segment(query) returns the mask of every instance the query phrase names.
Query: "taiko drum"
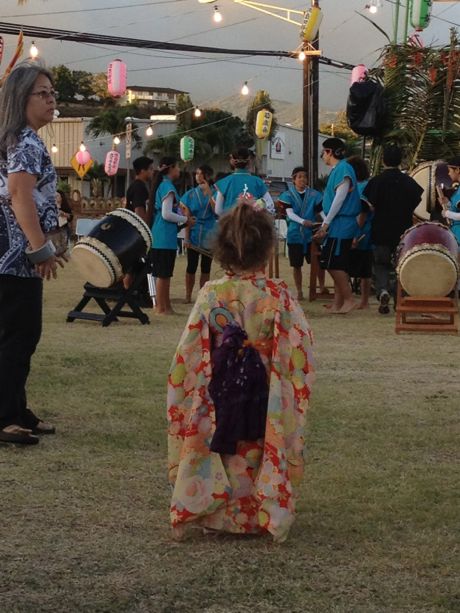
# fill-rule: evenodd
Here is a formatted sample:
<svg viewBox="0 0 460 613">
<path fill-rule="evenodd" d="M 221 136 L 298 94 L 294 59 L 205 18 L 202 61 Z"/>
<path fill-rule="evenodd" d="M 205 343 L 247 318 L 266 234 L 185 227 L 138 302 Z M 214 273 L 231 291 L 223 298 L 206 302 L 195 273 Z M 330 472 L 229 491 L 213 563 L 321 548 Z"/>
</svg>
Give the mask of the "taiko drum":
<svg viewBox="0 0 460 613">
<path fill-rule="evenodd" d="M 439 223 L 433 222 L 422 222 L 408 229 L 403 235 L 397 250 L 397 274 L 403 290 L 410 296 L 426 296 L 441 297 L 446 296 L 455 288 L 458 277 L 458 266 L 457 255 L 458 247 L 455 237 L 447 227 Z"/>
</svg>

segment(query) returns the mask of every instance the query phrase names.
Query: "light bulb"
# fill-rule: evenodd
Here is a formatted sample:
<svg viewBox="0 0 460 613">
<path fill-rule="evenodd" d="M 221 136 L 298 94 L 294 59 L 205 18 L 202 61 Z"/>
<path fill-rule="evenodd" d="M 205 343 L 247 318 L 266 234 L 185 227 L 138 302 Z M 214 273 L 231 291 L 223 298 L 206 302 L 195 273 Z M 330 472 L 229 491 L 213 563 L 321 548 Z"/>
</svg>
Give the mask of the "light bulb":
<svg viewBox="0 0 460 613">
<path fill-rule="evenodd" d="M 38 57 L 39 53 L 39 51 L 37 47 L 34 42 L 33 40 L 29 52 L 31 59 L 35 59 Z"/>
<path fill-rule="evenodd" d="M 304 51 L 300 51 L 298 55 L 298 57 L 299 61 L 303 62 L 306 58 L 306 55 Z"/>
<path fill-rule="evenodd" d="M 369 7 L 369 11 L 372 15 L 373 14 L 377 13 L 377 6 L 373 5 L 370 5 Z"/>
<path fill-rule="evenodd" d="M 84 141 L 82 141 L 79 148 L 81 152 L 82 152 L 86 151 L 86 147 L 84 143 L 82 142 Z"/>
<path fill-rule="evenodd" d="M 214 8 L 214 12 L 213 19 L 215 23 L 219 23 L 222 22 L 223 17 L 219 11 L 217 4 Z"/>
<path fill-rule="evenodd" d="M 194 116 L 197 118 L 201 117 L 202 113 L 200 109 L 198 108 L 199 107 L 195 108 L 194 112 Z"/>
<path fill-rule="evenodd" d="M 51 151 L 53 154 L 58 152 L 58 147 L 55 145 L 57 144 L 53 144 L 51 148 Z"/>
<path fill-rule="evenodd" d="M 119 137 L 117 136 L 116 135 L 113 139 L 113 144 L 118 145 L 119 145 L 121 141 Z"/>
<path fill-rule="evenodd" d="M 241 94 L 245 96 L 247 96 L 249 93 L 249 89 L 247 83 L 248 82 L 245 82 L 241 90 Z"/>
<path fill-rule="evenodd" d="M 151 136 L 153 135 L 153 130 L 152 126 L 149 125 L 146 130 L 146 136 L 150 137 Z"/>
</svg>

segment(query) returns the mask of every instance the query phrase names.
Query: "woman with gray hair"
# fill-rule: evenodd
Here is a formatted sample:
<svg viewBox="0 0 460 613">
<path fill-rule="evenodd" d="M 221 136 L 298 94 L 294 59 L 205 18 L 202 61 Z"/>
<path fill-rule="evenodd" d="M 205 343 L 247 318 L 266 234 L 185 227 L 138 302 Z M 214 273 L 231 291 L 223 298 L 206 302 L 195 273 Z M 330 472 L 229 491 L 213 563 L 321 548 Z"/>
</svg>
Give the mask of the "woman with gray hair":
<svg viewBox="0 0 460 613">
<path fill-rule="evenodd" d="M 36 417 L 27 405 L 25 388 L 32 356 L 40 338 L 42 322 L 42 279 L 56 278 L 57 265 L 63 266 L 62 258 L 56 256 L 53 244 L 45 235 L 58 226 L 58 213 L 55 200 L 56 174 L 47 150 L 37 131 L 53 120 L 56 103 L 52 74 L 37 62 L 28 61 L 20 64 L 10 73 L 0 92 L 0 391 L 0 443 L 34 444 L 39 442 L 37 434 L 51 434 L 55 432 L 54 427 Z"/>
</svg>

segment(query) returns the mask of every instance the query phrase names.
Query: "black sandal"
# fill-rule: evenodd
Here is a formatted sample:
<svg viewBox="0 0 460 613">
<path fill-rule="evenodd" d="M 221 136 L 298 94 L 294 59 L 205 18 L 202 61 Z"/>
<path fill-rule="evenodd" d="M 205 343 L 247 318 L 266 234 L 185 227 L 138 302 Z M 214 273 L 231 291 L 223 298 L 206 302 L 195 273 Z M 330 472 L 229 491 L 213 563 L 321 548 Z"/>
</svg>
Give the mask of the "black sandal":
<svg viewBox="0 0 460 613">
<path fill-rule="evenodd" d="M 27 445 L 31 445 L 38 444 L 39 441 L 38 437 L 26 432 L 7 432 L 4 430 L 0 430 L 0 443 L 21 444 Z"/>
</svg>

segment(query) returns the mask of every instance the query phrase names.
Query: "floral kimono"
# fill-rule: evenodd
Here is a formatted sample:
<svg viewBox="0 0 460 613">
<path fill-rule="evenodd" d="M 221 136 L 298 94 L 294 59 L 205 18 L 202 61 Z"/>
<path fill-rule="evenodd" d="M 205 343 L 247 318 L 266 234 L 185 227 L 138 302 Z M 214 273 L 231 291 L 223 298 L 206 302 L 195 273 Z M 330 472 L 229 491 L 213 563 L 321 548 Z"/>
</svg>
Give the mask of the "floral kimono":
<svg viewBox="0 0 460 613">
<path fill-rule="evenodd" d="M 294 487 L 300 483 L 303 471 L 304 425 L 313 376 L 311 347 L 312 337 L 309 325 L 301 308 L 291 296 L 284 282 L 267 278 L 262 273 L 250 275 L 226 275 L 221 279 L 207 283 L 200 292 L 176 351 L 168 377 L 168 458 L 169 480 L 173 490 L 170 512 L 172 528 L 179 528 L 189 521 L 204 527 L 234 533 L 271 533 L 277 541 L 284 540 L 294 519 L 295 507 Z M 216 428 L 215 408 L 209 392 L 212 370 L 211 351 L 221 343 L 223 330 L 228 323 L 237 323 L 246 333 L 249 341 L 259 352 L 269 380 L 268 405 L 264 439 L 238 442 L 235 455 L 213 453 L 209 447 Z"/>
</svg>

